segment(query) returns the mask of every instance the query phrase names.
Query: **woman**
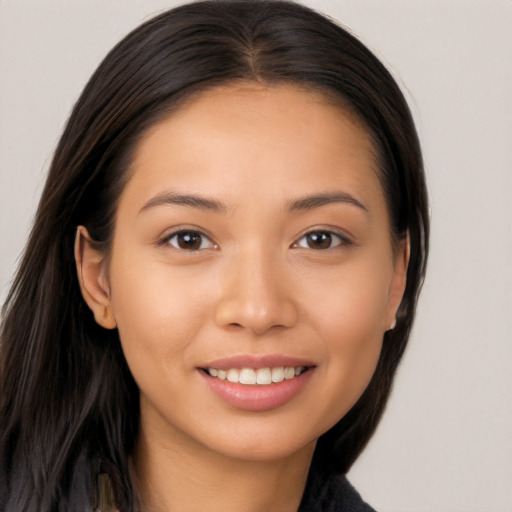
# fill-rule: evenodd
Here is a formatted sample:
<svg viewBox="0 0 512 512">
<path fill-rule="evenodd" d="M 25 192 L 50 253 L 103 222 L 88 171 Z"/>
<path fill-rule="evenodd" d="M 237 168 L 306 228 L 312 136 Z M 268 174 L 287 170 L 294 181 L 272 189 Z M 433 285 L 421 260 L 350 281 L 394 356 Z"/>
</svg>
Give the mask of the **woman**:
<svg viewBox="0 0 512 512">
<path fill-rule="evenodd" d="M 427 200 L 419 145 L 409 110 L 397 85 L 379 61 L 354 37 L 319 14 L 289 2 L 218 2 L 197 2 L 167 12 L 139 27 L 115 47 L 96 71 L 76 105 L 55 154 L 24 257 L 4 308 L 1 338 L 0 506 L 5 510 L 231 510 L 370 510 L 343 477 L 372 436 L 384 409 L 394 375 L 409 336 L 428 251 Z"/>
</svg>

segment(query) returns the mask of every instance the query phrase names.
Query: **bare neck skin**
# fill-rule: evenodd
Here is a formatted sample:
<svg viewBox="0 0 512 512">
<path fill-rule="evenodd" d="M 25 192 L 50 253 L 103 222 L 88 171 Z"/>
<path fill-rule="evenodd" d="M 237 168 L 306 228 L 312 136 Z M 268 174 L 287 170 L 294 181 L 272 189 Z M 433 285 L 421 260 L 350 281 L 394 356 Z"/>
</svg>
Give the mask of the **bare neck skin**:
<svg viewBox="0 0 512 512">
<path fill-rule="evenodd" d="M 210 512 L 262 512 L 297 512 L 304 490 L 309 468 L 316 443 L 309 444 L 299 451 L 283 459 L 269 461 L 237 460 L 204 448 L 180 433 L 176 433 L 176 438 L 163 445 L 158 437 L 153 435 L 142 427 L 136 449 L 134 460 L 134 466 L 141 505 L 141 512 L 192 512 L 208 510 Z"/>
</svg>

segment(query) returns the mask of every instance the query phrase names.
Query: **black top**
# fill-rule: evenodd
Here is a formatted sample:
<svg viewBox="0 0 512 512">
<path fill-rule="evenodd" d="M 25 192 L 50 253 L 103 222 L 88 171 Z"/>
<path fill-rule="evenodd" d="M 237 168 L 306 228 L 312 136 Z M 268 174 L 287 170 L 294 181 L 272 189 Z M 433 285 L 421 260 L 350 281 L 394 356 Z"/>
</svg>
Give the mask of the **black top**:
<svg viewBox="0 0 512 512">
<path fill-rule="evenodd" d="M 330 476 L 323 478 L 310 473 L 301 503 L 298 512 L 376 512 L 374 509 L 364 502 L 359 494 L 349 482 L 345 476 L 341 475 Z M 97 481 L 97 492 L 99 498 L 95 508 L 95 512 L 120 512 L 114 505 L 112 488 L 109 477 L 104 473 L 99 473 Z M 136 505 L 135 510 L 140 511 Z"/>
<path fill-rule="evenodd" d="M 376 512 L 374 509 L 364 502 L 359 494 L 344 476 L 331 476 L 328 481 L 320 482 L 313 482 L 309 480 L 298 512 Z"/>
</svg>

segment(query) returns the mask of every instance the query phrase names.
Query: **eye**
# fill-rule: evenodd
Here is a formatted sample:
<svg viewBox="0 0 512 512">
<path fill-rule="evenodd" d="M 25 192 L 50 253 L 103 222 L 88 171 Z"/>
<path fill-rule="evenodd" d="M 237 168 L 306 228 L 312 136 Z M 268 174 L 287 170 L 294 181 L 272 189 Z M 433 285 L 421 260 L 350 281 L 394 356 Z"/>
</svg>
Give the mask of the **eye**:
<svg viewBox="0 0 512 512">
<path fill-rule="evenodd" d="M 296 247 L 318 250 L 330 249 L 342 245 L 347 245 L 351 243 L 347 238 L 331 231 L 320 230 L 316 231 L 312 231 L 302 236 L 294 245 Z"/>
<path fill-rule="evenodd" d="M 214 248 L 217 246 L 208 237 L 199 231 L 191 230 L 181 230 L 166 238 L 165 242 L 177 249 L 189 251 L 195 251 Z"/>
</svg>

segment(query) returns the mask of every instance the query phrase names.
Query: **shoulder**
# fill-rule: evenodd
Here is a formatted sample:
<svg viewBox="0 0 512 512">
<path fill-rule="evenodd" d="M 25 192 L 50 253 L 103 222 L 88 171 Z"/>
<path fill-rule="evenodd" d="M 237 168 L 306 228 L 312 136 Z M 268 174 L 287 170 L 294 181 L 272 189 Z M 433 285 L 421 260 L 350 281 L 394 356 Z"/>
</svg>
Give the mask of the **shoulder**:
<svg viewBox="0 0 512 512">
<path fill-rule="evenodd" d="M 374 509 L 364 502 L 360 495 L 347 479 L 344 475 L 334 475 L 323 481 L 318 480 L 315 482 L 309 481 L 300 507 L 300 512 L 376 512 Z"/>
</svg>

